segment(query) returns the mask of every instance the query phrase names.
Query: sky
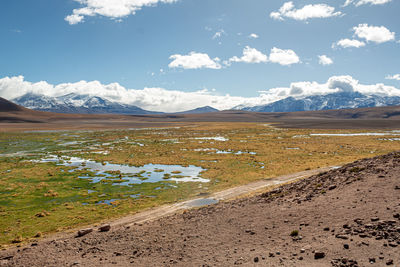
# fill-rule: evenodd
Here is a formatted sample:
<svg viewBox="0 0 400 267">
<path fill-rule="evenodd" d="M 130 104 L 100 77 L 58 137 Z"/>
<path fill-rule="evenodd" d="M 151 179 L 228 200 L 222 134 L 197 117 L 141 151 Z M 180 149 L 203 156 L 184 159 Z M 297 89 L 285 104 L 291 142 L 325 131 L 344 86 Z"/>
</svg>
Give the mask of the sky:
<svg viewBox="0 0 400 267">
<path fill-rule="evenodd" d="M 400 95 L 400 1 L 396 0 L 296 0 L 290 1 L 262 0 L 14 0 L 0 0 L 0 96 L 11 99 L 30 92 L 54 96 L 71 93 L 98 95 L 116 101 L 137 105 L 145 109 L 163 111 L 180 111 L 207 105 L 220 109 L 227 109 L 238 105 L 251 106 L 269 103 L 289 96 L 298 97 L 342 91 L 359 91 L 369 94 Z"/>
</svg>

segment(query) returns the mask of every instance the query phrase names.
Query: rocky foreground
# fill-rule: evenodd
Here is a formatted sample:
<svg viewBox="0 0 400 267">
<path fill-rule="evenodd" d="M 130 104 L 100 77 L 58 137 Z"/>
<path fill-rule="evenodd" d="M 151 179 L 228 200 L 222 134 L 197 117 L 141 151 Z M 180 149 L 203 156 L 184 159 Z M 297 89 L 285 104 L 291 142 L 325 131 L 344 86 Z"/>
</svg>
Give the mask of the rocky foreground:
<svg viewBox="0 0 400 267">
<path fill-rule="evenodd" d="M 236 265 L 255 266 L 400 266 L 400 153 L 393 153 L 385 156 L 358 161 L 335 170 L 320 174 L 257 196 L 218 204 L 185 212 L 140 225 L 126 226 L 115 228 L 83 232 L 76 236 L 67 236 L 57 240 L 34 243 L 28 246 L 0 252 L 0 266 L 232 266 Z"/>
</svg>

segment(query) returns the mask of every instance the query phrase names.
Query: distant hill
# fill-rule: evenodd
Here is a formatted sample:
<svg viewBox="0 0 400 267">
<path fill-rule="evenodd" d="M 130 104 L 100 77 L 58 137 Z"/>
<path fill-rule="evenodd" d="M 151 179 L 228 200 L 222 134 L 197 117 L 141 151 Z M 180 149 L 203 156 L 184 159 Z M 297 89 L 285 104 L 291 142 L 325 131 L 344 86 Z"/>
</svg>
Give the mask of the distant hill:
<svg viewBox="0 0 400 267">
<path fill-rule="evenodd" d="M 5 99 L 0 97 L 0 112 L 8 112 L 23 111 L 24 109 L 24 108 L 9 101 Z"/>
<path fill-rule="evenodd" d="M 219 112 L 219 110 L 209 106 L 206 106 L 202 107 L 191 110 L 175 113 L 176 114 L 199 114 L 204 113 Z"/>
</svg>

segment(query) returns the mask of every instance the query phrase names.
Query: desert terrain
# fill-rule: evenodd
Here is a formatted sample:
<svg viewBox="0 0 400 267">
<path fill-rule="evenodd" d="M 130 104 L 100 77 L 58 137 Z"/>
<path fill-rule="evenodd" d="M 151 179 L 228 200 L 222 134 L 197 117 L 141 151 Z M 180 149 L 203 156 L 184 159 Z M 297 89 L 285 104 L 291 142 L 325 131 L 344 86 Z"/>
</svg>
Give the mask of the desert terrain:
<svg viewBox="0 0 400 267">
<path fill-rule="evenodd" d="M 32 111 L 3 100 L 1 104 L 0 164 L 1 182 L 0 198 L 1 236 L 0 266 L 307 266 L 397 266 L 400 262 L 400 154 L 399 137 L 400 119 L 398 107 L 289 113 L 257 113 L 230 111 L 193 115 L 177 114 L 136 116 L 60 114 Z"/>
</svg>

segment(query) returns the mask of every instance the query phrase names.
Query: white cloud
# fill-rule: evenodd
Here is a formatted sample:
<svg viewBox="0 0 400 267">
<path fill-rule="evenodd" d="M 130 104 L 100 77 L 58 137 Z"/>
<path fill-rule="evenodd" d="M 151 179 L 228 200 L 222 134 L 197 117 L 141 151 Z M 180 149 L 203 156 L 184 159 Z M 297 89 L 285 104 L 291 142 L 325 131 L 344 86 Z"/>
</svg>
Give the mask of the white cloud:
<svg viewBox="0 0 400 267">
<path fill-rule="evenodd" d="M 182 55 L 178 54 L 172 55 L 170 57 L 173 61 L 169 64 L 169 68 L 173 68 L 194 69 L 200 69 L 204 68 L 215 69 L 219 69 L 222 67 L 219 63 L 220 59 L 218 58 L 211 59 L 208 54 L 192 52 L 187 55 Z"/>
<path fill-rule="evenodd" d="M 317 56 L 319 57 L 319 64 L 326 66 L 324 65 L 329 65 L 333 64 L 333 60 L 327 56 L 325 55 L 321 55 Z"/>
<path fill-rule="evenodd" d="M 129 15 L 133 15 L 144 7 L 157 5 L 159 3 L 173 3 L 178 1 L 176 0 L 73 0 L 77 2 L 83 6 L 77 9 L 74 9 L 71 15 L 64 18 L 71 25 L 83 22 L 86 16 L 96 16 L 98 15 L 112 18 L 113 19 L 119 19 L 125 17 Z"/>
<path fill-rule="evenodd" d="M 294 51 L 289 49 L 287 50 L 283 50 L 275 47 L 271 49 L 271 52 L 269 57 L 269 61 L 275 63 L 286 66 L 294 64 L 300 63 L 300 59 Z"/>
<path fill-rule="evenodd" d="M 254 39 L 260 38 L 259 37 L 257 34 L 253 33 L 249 35 L 249 38 Z"/>
<path fill-rule="evenodd" d="M 385 80 L 386 79 L 393 80 L 397 80 L 400 81 L 400 74 L 393 74 L 395 75 L 390 75 L 386 76 Z"/>
<path fill-rule="evenodd" d="M 300 9 L 296 9 L 292 1 L 283 4 L 279 11 L 273 12 L 270 13 L 270 17 L 276 20 L 284 20 L 284 18 L 289 18 L 297 20 L 302 20 L 302 21 L 314 18 L 326 18 L 339 16 L 343 14 L 339 11 L 335 12 L 335 8 L 331 6 L 324 4 L 312 4 L 306 5 Z"/>
<path fill-rule="evenodd" d="M 345 4 L 343 5 L 344 7 L 350 5 L 352 3 L 356 6 L 367 5 L 365 4 L 376 5 L 380 5 L 388 3 L 392 1 L 393 0 L 361 0 L 357 1 L 351 0 L 346 0 Z"/>
<path fill-rule="evenodd" d="M 395 40 L 395 34 L 394 32 L 390 32 L 386 27 L 382 26 L 370 26 L 367 24 L 360 24 L 357 26 L 352 28 L 354 29 L 355 35 L 362 39 L 364 39 L 369 42 L 371 41 L 377 43 L 382 43 Z"/>
<path fill-rule="evenodd" d="M 354 48 L 359 48 L 365 46 L 365 43 L 361 41 L 353 39 L 343 39 L 341 40 L 340 40 L 336 43 L 332 45 L 332 48 L 335 48 L 337 46 L 345 48 L 356 47 Z"/>
<path fill-rule="evenodd" d="M 235 62 L 254 63 L 261 63 L 266 62 L 269 60 L 268 59 L 267 55 L 266 55 L 254 48 L 252 48 L 248 46 L 246 46 L 243 50 L 243 56 L 239 58 L 240 57 L 235 56 L 229 59 L 229 62 L 225 63 L 225 64 L 229 65 L 230 62 Z"/>
<path fill-rule="evenodd" d="M 400 89 L 382 84 L 363 85 L 350 76 L 332 76 L 326 83 L 308 82 L 299 82 L 291 83 L 289 87 L 285 87 L 273 88 L 267 91 L 260 92 L 258 96 L 249 98 L 237 96 L 225 95 L 220 95 L 213 91 L 203 90 L 192 92 L 185 92 L 174 90 L 168 90 L 161 88 L 145 88 L 141 90 L 128 89 L 116 83 L 106 84 L 102 84 L 98 81 L 82 81 L 74 83 L 65 83 L 53 85 L 43 81 L 35 83 L 25 81 L 23 76 L 7 77 L 0 79 L 0 96 L 10 100 L 28 93 L 42 94 L 48 96 L 62 96 L 70 93 L 85 94 L 102 97 L 109 100 L 138 106 L 145 109 L 150 110 L 169 112 L 174 112 L 187 110 L 208 105 L 220 109 L 230 109 L 236 106 L 252 106 L 268 104 L 289 97 L 300 98 L 315 95 L 324 95 L 337 92 L 358 92 L 369 95 L 400 96 Z"/>
</svg>

